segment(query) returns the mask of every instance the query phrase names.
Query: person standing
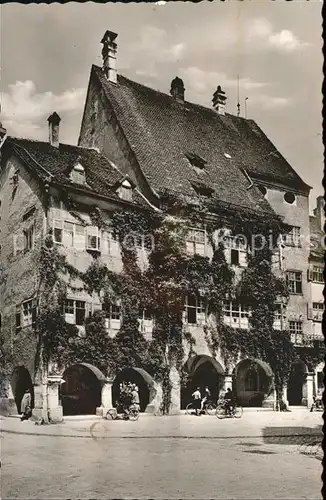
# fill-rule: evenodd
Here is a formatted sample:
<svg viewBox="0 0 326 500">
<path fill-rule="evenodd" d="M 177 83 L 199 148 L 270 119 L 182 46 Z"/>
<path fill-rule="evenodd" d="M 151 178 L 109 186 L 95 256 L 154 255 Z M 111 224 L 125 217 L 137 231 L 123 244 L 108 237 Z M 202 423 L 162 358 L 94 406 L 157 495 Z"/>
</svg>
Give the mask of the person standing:
<svg viewBox="0 0 326 500">
<path fill-rule="evenodd" d="M 31 404 L 31 394 L 29 389 L 26 390 L 21 402 L 21 411 L 22 415 L 21 417 L 21 421 L 27 420 L 31 417 L 32 413 Z"/>
<path fill-rule="evenodd" d="M 200 413 L 201 405 L 201 396 L 200 389 L 198 386 L 194 392 L 193 391 L 192 397 L 194 401 L 194 406 L 196 413 L 197 417 L 198 416 L 202 413 Z"/>
<path fill-rule="evenodd" d="M 131 402 L 132 406 L 134 406 L 139 412 L 140 406 L 140 402 L 138 388 L 134 383 L 132 387 L 131 398 Z"/>
</svg>

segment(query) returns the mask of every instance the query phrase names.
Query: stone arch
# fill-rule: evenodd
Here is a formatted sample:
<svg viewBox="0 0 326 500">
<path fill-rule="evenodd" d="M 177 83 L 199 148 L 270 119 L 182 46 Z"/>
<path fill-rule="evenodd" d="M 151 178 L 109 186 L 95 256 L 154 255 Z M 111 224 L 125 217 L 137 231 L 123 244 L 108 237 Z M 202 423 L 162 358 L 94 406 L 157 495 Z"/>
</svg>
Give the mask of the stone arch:
<svg viewBox="0 0 326 500">
<path fill-rule="evenodd" d="M 144 369 L 136 367 L 130 367 L 122 370 L 117 374 L 114 380 L 112 387 L 112 399 L 114 407 L 119 399 L 120 393 L 120 383 L 125 382 L 129 382 L 133 383 L 137 385 L 139 391 L 140 407 L 140 412 L 149 411 L 150 406 L 152 405 L 156 395 L 156 385 L 152 377 Z"/>
<path fill-rule="evenodd" d="M 25 366 L 21 365 L 14 368 L 11 377 L 11 387 L 17 409 L 17 410 L 20 415 L 21 411 L 21 402 L 24 394 L 27 389 L 31 392 L 31 404 L 34 409 L 34 389 L 31 377 L 29 372 Z"/>
<path fill-rule="evenodd" d="M 221 363 L 211 356 L 204 354 L 200 355 L 196 354 L 188 359 L 184 366 L 184 369 L 188 376 L 186 385 L 181 389 L 181 408 L 185 408 L 190 401 L 191 403 L 191 394 L 198 386 L 203 394 L 206 385 L 209 389 L 213 400 L 217 400 L 222 386 L 223 376 L 225 370 Z"/>
<path fill-rule="evenodd" d="M 67 368 L 62 375 L 64 382 L 60 385 L 59 396 L 63 410 L 63 415 L 77 415 L 96 414 L 96 409 L 101 406 L 101 398 L 102 388 L 107 380 L 103 373 L 96 366 L 86 363 L 77 363 Z"/>
<path fill-rule="evenodd" d="M 309 370 L 306 364 L 300 359 L 298 359 L 293 362 L 287 386 L 287 396 L 288 402 L 290 406 L 298 406 L 302 405 L 305 396 L 306 388 L 306 376 Z"/>
<path fill-rule="evenodd" d="M 274 385 L 274 374 L 268 363 L 256 358 L 249 358 L 240 361 L 234 368 L 233 377 L 233 389 L 236 394 L 237 400 L 240 405 L 245 406 L 259 407 L 263 405 L 263 401 L 269 396 L 273 389 Z"/>
</svg>

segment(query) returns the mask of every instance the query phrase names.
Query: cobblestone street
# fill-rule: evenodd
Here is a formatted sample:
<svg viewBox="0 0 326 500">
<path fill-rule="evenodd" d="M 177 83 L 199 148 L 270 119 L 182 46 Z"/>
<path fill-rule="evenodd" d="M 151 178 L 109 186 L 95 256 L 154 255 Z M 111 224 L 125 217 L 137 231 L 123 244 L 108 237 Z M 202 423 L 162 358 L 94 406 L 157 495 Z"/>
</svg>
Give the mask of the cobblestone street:
<svg viewBox="0 0 326 500">
<path fill-rule="evenodd" d="M 36 426 L 31 422 L 21 422 L 15 418 L 9 418 L 1 421 L 2 435 L 2 500 L 35 498 L 51 499 L 78 498 L 172 498 L 267 499 L 275 498 L 282 499 L 321 499 L 321 456 L 317 446 L 321 439 L 321 415 L 303 410 L 285 414 L 269 412 L 245 412 L 241 420 L 234 419 L 219 421 L 214 417 L 193 417 L 189 416 L 163 417 L 142 416 L 138 422 L 91 420 L 66 420 L 62 425 Z"/>
</svg>

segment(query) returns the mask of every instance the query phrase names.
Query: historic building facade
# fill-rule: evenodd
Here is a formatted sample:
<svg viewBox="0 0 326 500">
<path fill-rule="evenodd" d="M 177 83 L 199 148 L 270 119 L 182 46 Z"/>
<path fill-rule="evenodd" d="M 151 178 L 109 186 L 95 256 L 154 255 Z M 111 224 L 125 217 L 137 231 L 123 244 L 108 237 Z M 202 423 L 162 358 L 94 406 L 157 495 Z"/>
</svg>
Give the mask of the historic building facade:
<svg viewBox="0 0 326 500">
<path fill-rule="evenodd" d="M 310 228 L 308 197 L 310 189 L 300 178 L 253 121 L 225 113 L 226 96 L 219 86 L 213 96 L 213 109 L 186 102 L 184 84 L 178 77 L 172 81 L 170 95 L 157 92 L 117 74 L 116 66 L 117 48 L 115 33 L 106 32 L 102 40 L 103 68 L 92 66 L 78 146 L 63 145 L 59 140 L 60 117 L 54 112 L 49 118 L 49 143 L 8 137 L 2 146 L 1 187 L 1 245 L 2 273 L 0 286 L 2 351 L 5 367 L 2 374 L 2 405 L 11 411 L 19 411 L 22 394 L 27 387 L 32 390 L 35 415 L 48 414 L 52 420 L 60 420 L 63 414 L 96 412 L 111 407 L 118 393 L 118 383 L 125 378 L 135 380 L 140 389 L 142 410 L 158 412 L 164 398 L 162 383 L 140 366 L 130 366 L 121 373 L 110 373 L 85 359 L 70 366 L 60 366 L 50 360 L 47 366 L 41 363 L 39 338 L 34 334 L 42 293 L 42 272 L 36 263 L 48 235 L 70 268 L 85 273 L 94 262 L 99 262 L 115 273 L 122 273 L 124 269 L 121 241 L 110 226 L 111 215 L 118 211 L 163 213 L 162 200 L 167 194 L 189 200 L 213 199 L 229 214 L 247 213 L 252 220 L 281 221 L 285 234 L 274 248 L 273 267 L 276 274 L 287 281 L 290 295 L 286 307 L 281 301 L 275 311 L 274 330 L 290 330 L 292 340 L 300 354 L 303 345 L 306 353 L 312 334 L 317 334 L 318 325 L 309 312 L 317 301 L 308 269 L 314 266 L 309 244 Z M 196 345 L 194 351 L 184 342 L 183 370 L 188 374 L 188 386 L 181 387 L 180 372 L 173 366 L 170 371 L 171 413 L 188 403 L 193 387 L 209 385 L 214 399 L 228 387 L 233 387 L 242 405 L 275 407 L 274 375 L 270 365 L 261 359 L 239 359 L 227 366 L 220 349 L 212 350 L 207 338 L 206 328 L 210 320 L 205 304 L 197 297 L 190 294 L 186 297 L 182 317 L 184 334 L 191 337 Z M 114 299 L 104 307 L 102 294 L 87 291 L 77 275 L 66 276 L 67 292 L 63 306 L 65 323 L 76 326 L 80 338 L 85 337 L 85 321 L 98 310 L 104 310 L 107 335 L 114 339 L 124 322 L 123 305 Z M 291 405 L 310 404 L 318 386 L 317 366 L 308 365 L 304 358 L 293 367 L 288 386 L 284 388 L 283 399 Z M 236 237 L 225 222 L 224 258 L 239 280 L 248 263 L 248 255 L 253 254 L 253 243 Z M 213 248 L 206 229 L 206 214 L 200 223 L 186 226 L 184 245 L 186 254 L 213 258 Z M 251 309 L 231 299 L 223 303 L 223 323 L 231 328 L 248 330 Z M 149 234 L 136 237 L 137 261 L 141 269 L 146 269 L 154 242 Z M 155 316 L 143 308 L 139 312 L 139 331 L 150 344 L 155 330 Z M 105 222 L 105 226 L 99 224 L 99 214 Z M 208 216 L 219 219 L 219 212 Z"/>
</svg>

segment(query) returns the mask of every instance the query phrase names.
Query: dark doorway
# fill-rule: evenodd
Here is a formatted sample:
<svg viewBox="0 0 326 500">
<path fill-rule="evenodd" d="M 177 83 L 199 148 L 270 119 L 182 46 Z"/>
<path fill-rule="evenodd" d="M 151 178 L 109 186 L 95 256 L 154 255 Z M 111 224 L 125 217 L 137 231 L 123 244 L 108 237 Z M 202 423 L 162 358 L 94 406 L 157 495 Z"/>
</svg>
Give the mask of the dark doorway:
<svg viewBox="0 0 326 500">
<path fill-rule="evenodd" d="M 141 374 L 137 370 L 132 368 L 128 368 L 120 372 L 116 377 L 114 381 L 112 389 L 112 393 L 113 405 L 116 406 L 116 402 L 119 400 L 120 392 L 120 383 L 124 382 L 127 383 L 129 382 L 137 385 L 139 391 L 140 409 L 141 412 L 144 412 L 146 408 L 149 403 L 149 388 L 146 382 Z"/>
<path fill-rule="evenodd" d="M 101 385 L 96 375 L 88 367 L 81 365 L 76 365 L 69 368 L 64 372 L 63 377 L 65 381 L 60 387 L 60 392 L 59 396 L 63 409 L 63 415 L 90 415 L 96 413 L 96 408 L 101 405 Z"/>
<path fill-rule="evenodd" d="M 220 377 L 216 369 L 211 362 L 208 360 L 200 364 L 193 374 L 189 376 L 189 380 L 187 385 L 181 392 L 181 408 L 184 409 L 192 400 L 192 394 L 198 386 L 202 395 L 204 395 L 204 391 L 206 386 L 209 388 L 211 395 L 211 399 L 215 402 L 217 401 L 220 389 Z"/>
<path fill-rule="evenodd" d="M 305 381 L 305 367 L 303 363 L 295 363 L 292 368 L 291 373 L 289 379 L 287 393 L 289 405 L 298 406 L 302 405 L 303 391 L 303 385 Z"/>
<path fill-rule="evenodd" d="M 25 367 L 21 366 L 15 368 L 12 374 L 11 379 L 11 386 L 14 397 L 17 410 L 20 415 L 21 411 L 21 402 L 25 392 L 27 389 L 31 391 L 32 408 L 34 408 L 34 390 L 31 378 L 28 370 Z"/>
</svg>

